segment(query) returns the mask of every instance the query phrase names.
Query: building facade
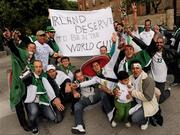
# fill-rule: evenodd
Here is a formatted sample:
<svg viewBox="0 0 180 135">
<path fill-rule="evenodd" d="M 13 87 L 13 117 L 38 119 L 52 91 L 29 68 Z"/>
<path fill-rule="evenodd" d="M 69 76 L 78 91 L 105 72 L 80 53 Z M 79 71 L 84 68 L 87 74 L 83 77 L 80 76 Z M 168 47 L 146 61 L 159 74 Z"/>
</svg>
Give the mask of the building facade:
<svg viewBox="0 0 180 135">
<path fill-rule="evenodd" d="M 148 17 L 151 16 L 159 14 L 162 14 L 160 19 L 160 23 L 159 24 L 165 25 L 169 25 L 167 23 L 171 20 L 170 25 L 174 25 L 174 24 L 179 27 L 180 25 L 180 0 L 168 0 L 168 3 L 167 0 L 159 0 L 160 2 L 157 9 L 157 13 L 155 13 L 155 9 L 153 8 L 152 4 L 148 3 L 138 4 L 137 9 L 138 15 L 141 18 L 142 18 L 141 16 L 144 16 L 148 15 Z M 121 21 L 121 14 L 120 7 L 124 7 L 123 5 L 124 2 L 129 0 L 78 0 L 78 7 L 80 11 L 94 10 L 104 8 L 110 6 L 112 9 L 114 21 L 115 20 Z M 130 14 L 131 14 L 131 3 L 126 3 L 125 6 L 126 4 L 127 13 Z M 169 26 L 170 28 L 171 30 L 173 26 Z M 170 11 L 168 10 L 171 9 Z M 153 16 L 152 18 L 154 18 Z M 172 19 L 173 17 L 173 21 Z M 157 21 L 159 22 L 159 20 Z M 155 22 L 157 22 L 156 20 Z"/>
</svg>

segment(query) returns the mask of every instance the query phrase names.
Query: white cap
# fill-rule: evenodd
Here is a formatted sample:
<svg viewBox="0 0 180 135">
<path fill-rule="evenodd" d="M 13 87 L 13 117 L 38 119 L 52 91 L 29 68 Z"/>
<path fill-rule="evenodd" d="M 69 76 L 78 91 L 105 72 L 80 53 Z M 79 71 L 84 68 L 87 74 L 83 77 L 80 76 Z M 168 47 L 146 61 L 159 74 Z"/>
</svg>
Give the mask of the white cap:
<svg viewBox="0 0 180 135">
<path fill-rule="evenodd" d="M 50 69 L 56 70 L 55 66 L 53 65 L 48 65 L 47 67 L 47 71 L 52 70 Z"/>
</svg>

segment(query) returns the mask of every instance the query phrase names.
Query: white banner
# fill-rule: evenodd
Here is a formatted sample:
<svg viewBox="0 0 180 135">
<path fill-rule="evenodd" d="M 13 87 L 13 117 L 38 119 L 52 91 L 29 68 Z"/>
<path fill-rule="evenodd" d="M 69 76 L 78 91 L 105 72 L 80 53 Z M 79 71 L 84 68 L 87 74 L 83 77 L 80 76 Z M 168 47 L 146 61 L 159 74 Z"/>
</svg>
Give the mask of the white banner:
<svg viewBox="0 0 180 135">
<path fill-rule="evenodd" d="M 113 31 L 114 33 L 113 25 L 113 21 L 111 8 L 105 8 L 107 9 L 103 9 L 91 11 L 75 11 L 59 10 L 49 9 L 49 17 L 51 21 L 51 23 L 55 30 L 56 30 L 55 39 L 58 44 L 59 45 L 61 54 L 65 56 L 87 56 L 100 55 L 99 50 L 100 46 L 104 45 L 107 46 L 108 50 L 110 49 L 111 45 L 111 38 Z"/>
</svg>

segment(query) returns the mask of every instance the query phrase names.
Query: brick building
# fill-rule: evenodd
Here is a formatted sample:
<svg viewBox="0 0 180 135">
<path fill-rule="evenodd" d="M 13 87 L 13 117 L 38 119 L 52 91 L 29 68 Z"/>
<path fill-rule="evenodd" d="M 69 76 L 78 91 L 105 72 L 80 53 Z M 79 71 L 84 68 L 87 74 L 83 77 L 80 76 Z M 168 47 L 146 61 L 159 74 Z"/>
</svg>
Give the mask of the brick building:
<svg viewBox="0 0 180 135">
<path fill-rule="evenodd" d="M 124 0 L 78 0 L 78 6 L 79 10 L 83 10 L 84 11 L 89 10 L 93 10 L 103 8 L 110 6 L 112 9 L 114 20 L 119 20 L 121 19 L 120 14 L 119 8 L 123 1 L 126 1 Z M 180 0 L 168 0 L 168 3 L 167 0 L 161 0 L 161 2 L 157 10 L 159 15 L 160 14 L 166 14 L 165 17 L 165 18 L 169 18 L 172 20 L 172 16 L 171 18 L 169 16 L 169 15 L 174 16 L 173 22 L 172 23 L 178 26 L 180 26 Z M 155 14 L 155 10 L 153 8 L 151 4 L 145 3 L 147 4 L 138 4 L 137 8 L 138 10 L 138 16 L 142 16 L 151 15 Z M 130 6 L 129 4 L 127 7 L 126 7 L 129 14 L 131 13 Z M 167 22 L 169 21 L 163 20 L 162 19 L 161 24 L 167 25 Z M 169 14 L 167 12 L 168 8 L 169 9 L 175 9 L 171 11 L 173 13 Z"/>
</svg>

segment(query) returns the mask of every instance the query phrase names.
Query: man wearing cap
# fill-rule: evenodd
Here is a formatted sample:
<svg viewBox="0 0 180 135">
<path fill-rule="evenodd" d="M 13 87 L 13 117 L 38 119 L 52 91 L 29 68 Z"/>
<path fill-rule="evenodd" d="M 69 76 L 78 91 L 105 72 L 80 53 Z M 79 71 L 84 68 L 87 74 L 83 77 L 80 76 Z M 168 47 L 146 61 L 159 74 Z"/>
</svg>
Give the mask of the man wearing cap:
<svg viewBox="0 0 180 135">
<path fill-rule="evenodd" d="M 129 112 L 130 115 L 133 123 L 136 123 L 140 125 L 142 130 L 146 130 L 148 128 L 149 118 L 157 113 L 159 109 L 157 99 L 155 95 L 155 83 L 142 69 L 141 63 L 138 61 L 133 61 L 131 65 L 132 73 L 133 73 L 130 77 L 130 79 L 134 88 L 130 94 L 135 98 L 136 103 L 135 107 L 131 108 Z"/>
<path fill-rule="evenodd" d="M 54 39 L 55 33 L 56 32 L 54 28 L 51 26 L 47 26 L 46 30 L 46 34 L 48 38 L 48 42 L 47 43 L 53 50 L 53 51 L 58 53 L 59 52 L 59 48 L 58 45 Z"/>
<path fill-rule="evenodd" d="M 34 43 L 36 44 L 36 48 L 35 59 L 40 60 L 42 61 L 43 65 L 43 69 L 45 72 L 48 64 L 49 58 L 49 56 L 55 57 L 53 58 L 59 57 L 59 54 L 53 51 L 47 43 L 46 45 L 46 35 L 44 31 L 40 30 L 38 32 L 37 30 L 36 37 L 37 39 Z"/>
<path fill-rule="evenodd" d="M 71 93 L 70 95 L 71 89 L 70 84 L 71 80 L 70 79 L 64 72 L 57 70 L 56 69 L 54 65 L 48 65 L 47 68 L 48 80 L 53 88 L 55 92 L 56 96 L 58 96 L 61 100 L 61 101 L 63 104 L 70 101 L 71 101 L 72 97 Z M 65 105 L 61 105 L 63 106 Z"/>
</svg>

